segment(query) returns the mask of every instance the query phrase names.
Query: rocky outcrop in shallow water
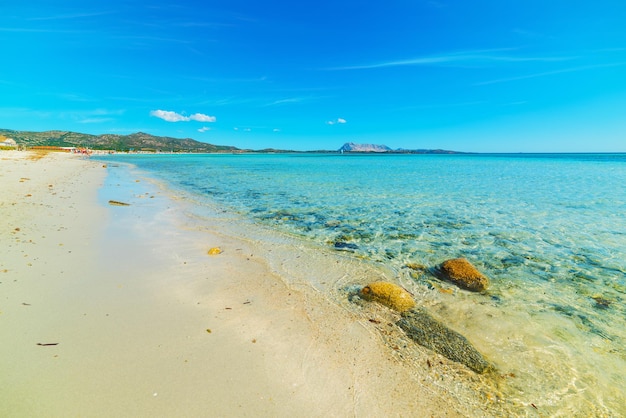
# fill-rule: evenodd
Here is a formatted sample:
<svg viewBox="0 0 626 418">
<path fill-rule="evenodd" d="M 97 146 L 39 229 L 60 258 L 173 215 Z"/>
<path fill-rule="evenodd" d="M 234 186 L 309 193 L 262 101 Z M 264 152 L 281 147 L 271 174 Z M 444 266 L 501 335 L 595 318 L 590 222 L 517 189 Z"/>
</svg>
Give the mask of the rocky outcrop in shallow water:
<svg viewBox="0 0 626 418">
<path fill-rule="evenodd" d="M 374 301 L 382 304 L 390 308 L 399 312 L 403 312 L 415 307 L 415 302 L 411 294 L 403 288 L 395 284 L 381 281 L 372 283 L 362 288 L 360 292 L 361 297 L 369 301 Z"/>
<path fill-rule="evenodd" d="M 453 361 L 463 364 L 472 370 L 478 373 L 483 373 L 489 370 L 493 367 L 471 344 L 464 336 L 457 332 L 448 328 L 428 314 L 422 309 L 412 309 L 402 313 L 402 318 L 396 324 L 413 340 L 419 344 L 436 352 Z"/>
<path fill-rule="evenodd" d="M 402 287 L 392 283 L 380 281 L 368 284 L 359 290 L 358 294 L 362 299 L 379 303 L 400 313 L 402 317 L 396 324 L 415 342 L 453 361 L 461 363 L 477 373 L 483 373 L 493 367 L 471 344 L 463 335 L 447 327 L 428 314 L 424 309 L 415 308 L 416 302 L 410 293 Z"/>
<path fill-rule="evenodd" d="M 489 279 L 479 271 L 465 258 L 457 258 L 448 260 L 439 265 L 434 270 L 435 275 L 441 278 L 449 281 L 464 289 L 472 291 L 479 292 L 486 290 L 489 285 Z"/>
</svg>

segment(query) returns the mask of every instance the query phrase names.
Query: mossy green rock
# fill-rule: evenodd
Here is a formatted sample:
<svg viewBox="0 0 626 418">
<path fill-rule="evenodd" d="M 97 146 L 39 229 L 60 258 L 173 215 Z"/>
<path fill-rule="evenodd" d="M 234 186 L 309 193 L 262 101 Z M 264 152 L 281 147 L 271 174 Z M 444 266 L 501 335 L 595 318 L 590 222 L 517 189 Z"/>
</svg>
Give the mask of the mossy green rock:
<svg viewBox="0 0 626 418">
<path fill-rule="evenodd" d="M 402 318 L 396 323 L 410 338 L 419 344 L 436 352 L 453 361 L 463 364 L 472 370 L 478 373 L 483 373 L 493 368 L 493 367 L 471 344 L 464 336 L 457 332 L 448 328 L 421 309 L 413 309 L 402 313 Z"/>
</svg>

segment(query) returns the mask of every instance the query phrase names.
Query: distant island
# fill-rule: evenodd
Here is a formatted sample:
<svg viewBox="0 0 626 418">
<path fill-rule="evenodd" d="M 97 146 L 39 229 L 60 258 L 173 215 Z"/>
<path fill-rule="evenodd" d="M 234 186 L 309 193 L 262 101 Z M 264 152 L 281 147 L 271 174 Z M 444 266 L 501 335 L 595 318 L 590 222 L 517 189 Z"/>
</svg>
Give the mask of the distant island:
<svg viewBox="0 0 626 418">
<path fill-rule="evenodd" d="M 95 135 L 66 131 L 60 131 L 54 130 L 41 132 L 23 131 L 0 129 L 0 142 L 6 141 L 6 144 L 12 144 L 21 148 L 44 147 L 75 148 L 85 148 L 95 150 L 108 150 L 120 152 L 142 152 L 207 153 L 279 153 L 298 152 L 290 150 L 270 149 L 253 150 L 224 145 L 215 145 L 188 138 L 179 138 L 156 136 L 141 132 L 125 135 L 107 134 Z M 337 150 L 319 150 L 307 152 L 334 153 L 393 153 L 416 154 L 459 154 L 460 152 L 444 150 L 434 150 L 420 149 L 414 150 L 398 149 L 394 150 L 385 145 L 361 144 L 349 142 Z"/>
<path fill-rule="evenodd" d="M 418 149 L 412 150 L 399 148 L 394 150 L 385 145 L 367 144 L 359 144 L 350 142 L 344 144 L 338 151 L 342 153 L 350 152 L 351 153 L 393 153 L 416 154 L 459 154 L 462 152 L 438 149 Z"/>
</svg>

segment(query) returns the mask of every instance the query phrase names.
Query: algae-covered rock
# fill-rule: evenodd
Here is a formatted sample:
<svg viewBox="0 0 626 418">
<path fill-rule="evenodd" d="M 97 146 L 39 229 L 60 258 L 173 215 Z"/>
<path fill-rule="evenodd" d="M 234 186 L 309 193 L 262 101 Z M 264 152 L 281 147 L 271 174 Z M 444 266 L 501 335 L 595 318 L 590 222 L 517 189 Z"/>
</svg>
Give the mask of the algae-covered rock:
<svg viewBox="0 0 626 418">
<path fill-rule="evenodd" d="M 111 205 L 116 206 L 130 206 L 130 204 L 128 203 L 123 202 L 114 200 L 110 200 L 107 202 Z"/>
<path fill-rule="evenodd" d="M 484 291 L 489 285 L 489 279 L 475 268 L 466 258 L 458 258 L 448 260 L 439 265 L 436 271 L 437 275 L 452 282 L 458 286 L 468 290 L 477 292 Z"/>
<path fill-rule="evenodd" d="M 400 286 L 387 282 L 374 282 L 361 289 L 360 294 L 364 299 L 371 301 L 375 301 L 399 312 L 403 312 L 413 308 L 415 306 L 415 302 L 410 293 Z"/>
<path fill-rule="evenodd" d="M 420 272 L 425 270 L 428 268 L 422 264 L 411 262 L 405 264 L 405 267 L 411 269 L 411 270 Z"/>
<path fill-rule="evenodd" d="M 402 314 L 402 319 L 396 323 L 410 338 L 419 344 L 436 352 L 453 361 L 463 364 L 472 370 L 478 373 L 483 373 L 493 367 L 471 344 L 465 337 L 457 332 L 450 329 L 432 317 L 423 310 L 414 309 L 407 311 Z"/>
<path fill-rule="evenodd" d="M 334 247 L 335 249 L 344 250 L 355 250 L 359 248 L 357 244 L 347 242 L 339 241 L 334 243 Z"/>
</svg>

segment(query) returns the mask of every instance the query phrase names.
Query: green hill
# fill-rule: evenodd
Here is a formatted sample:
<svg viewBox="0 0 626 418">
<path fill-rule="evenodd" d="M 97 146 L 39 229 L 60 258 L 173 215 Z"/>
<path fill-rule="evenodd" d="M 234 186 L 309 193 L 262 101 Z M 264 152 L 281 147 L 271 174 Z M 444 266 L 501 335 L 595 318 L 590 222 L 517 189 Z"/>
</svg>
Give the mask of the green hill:
<svg viewBox="0 0 626 418">
<path fill-rule="evenodd" d="M 140 132 L 128 135 L 116 135 L 112 134 L 94 135 L 65 131 L 49 131 L 41 132 L 19 131 L 0 129 L 0 134 L 14 139 L 19 146 L 29 147 L 36 146 L 83 147 L 98 150 L 109 150 L 126 151 L 130 150 L 141 151 L 188 152 L 206 153 L 211 152 L 228 152 L 239 151 L 237 147 L 215 145 L 201 142 L 188 138 L 181 139 L 177 138 L 156 136 Z"/>
</svg>

